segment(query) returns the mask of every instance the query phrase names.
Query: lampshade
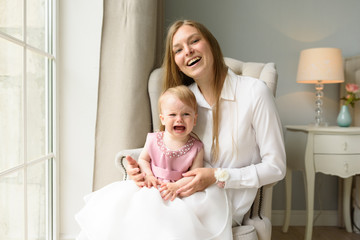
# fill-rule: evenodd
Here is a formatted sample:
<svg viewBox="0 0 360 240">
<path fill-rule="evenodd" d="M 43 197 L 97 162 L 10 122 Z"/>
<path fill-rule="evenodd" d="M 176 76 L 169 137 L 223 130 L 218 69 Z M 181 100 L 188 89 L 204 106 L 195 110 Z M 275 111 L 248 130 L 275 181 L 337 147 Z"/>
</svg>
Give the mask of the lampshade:
<svg viewBox="0 0 360 240">
<path fill-rule="evenodd" d="M 302 83 L 315 84 L 316 93 L 315 94 L 316 98 L 315 105 L 315 126 L 327 126 L 327 122 L 323 119 L 322 115 L 323 95 L 323 90 L 324 84 L 333 83 L 339 83 L 344 82 L 344 78 L 343 61 L 342 57 L 341 50 L 336 48 L 312 48 L 301 51 L 300 56 L 298 68 L 297 79 L 297 83 Z"/>
<path fill-rule="evenodd" d="M 300 56 L 298 68 L 297 79 L 297 83 L 310 83 L 314 84 L 319 83 L 323 84 L 332 83 L 339 83 L 344 82 L 344 75 L 342 54 L 340 49 L 336 48 L 312 48 L 301 51 Z"/>
</svg>

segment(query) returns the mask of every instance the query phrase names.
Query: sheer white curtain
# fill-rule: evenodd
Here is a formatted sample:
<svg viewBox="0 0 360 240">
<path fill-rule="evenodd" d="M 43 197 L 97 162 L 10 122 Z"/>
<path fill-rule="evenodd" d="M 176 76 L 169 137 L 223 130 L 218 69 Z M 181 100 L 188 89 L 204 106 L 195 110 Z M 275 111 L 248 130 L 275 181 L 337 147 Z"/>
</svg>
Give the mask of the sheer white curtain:
<svg viewBox="0 0 360 240">
<path fill-rule="evenodd" d="M 93 189 L 96 190 L 114 181 L 121 179 L 121 173 L 115 168 L 114 159 L 117 152 L 124 149 L 142 147 L 145 141 L 147 132 L 151 131 L 150 105 L 148 97 L 147 84 L 150 73 L 154 68 L 159 66 L 162 46 L 163 12 L 163 0 L 104 0 L 104 11 L 101 50 L 97 119 L 96 126 L 94 179 Z"/>
</svg>

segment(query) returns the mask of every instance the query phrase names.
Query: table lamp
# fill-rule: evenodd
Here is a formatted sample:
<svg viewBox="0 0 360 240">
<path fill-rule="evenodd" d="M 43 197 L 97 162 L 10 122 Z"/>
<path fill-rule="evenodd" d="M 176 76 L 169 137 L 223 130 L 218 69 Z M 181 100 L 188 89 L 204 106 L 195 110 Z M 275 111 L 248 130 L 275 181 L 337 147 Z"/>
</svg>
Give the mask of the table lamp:
<svg viewBox="0 0 360 240">
<path fill-rule="evenodd" d="M 297 77 L 297 83 L 315 84 L 316 93 L 315 110 L 315 126 L 326 126 L 327 124 L 324 120 L 322 116 L 323 92 L 324 85 L 322 84 L 339 83 L 344 82 L 344 78 L 343 61 L 342 57 L 341 50 L 336 48 L 312 48 L 301 51 L 299 61 Z"/>
</svg>

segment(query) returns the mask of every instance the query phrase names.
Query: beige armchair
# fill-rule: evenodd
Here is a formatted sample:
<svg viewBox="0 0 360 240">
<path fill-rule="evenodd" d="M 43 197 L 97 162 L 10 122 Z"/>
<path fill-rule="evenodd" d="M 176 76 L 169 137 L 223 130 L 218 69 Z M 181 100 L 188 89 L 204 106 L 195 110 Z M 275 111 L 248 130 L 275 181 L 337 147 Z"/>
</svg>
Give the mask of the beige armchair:
<svg viewBox="0 0 360 240">
<path fill-rule="evenodd" d="M 340 97 L 344 97 L 346 94 L 345 85 L 349 83 L 354 83 L 360 86 L 360 55 L 349 57 L 344 59 L 344 64 L 345 82 L 341 84 L 340 89 Z M 353 199 L 352 221 L 353 227 L 353 231 L 356 233 L 360 233 L 360 176 L 358 175 L 353 178 L 354 185 L 352 193 L 353 193 L 352 199 Z M 356 127 L 360 127 L 360 101 L 356 103 L 354 108 L 350 107 L 352 118 L 352 126 Z M 340 102 L 340 108 L 343 103 L 344 102 Z M 353 182 L 347 181 L 351 184 Z"/>
<path fill-rule="evenodd" d="M 341 83 L 340 90 L 340 97 L 344 97 L 346 94 L 345 84 L 351 83 L 356 84 L 360 86 L 360 55 L 357 56 L 349 57 L 344 59 L 344 66 L 345 82 Z M 356 102 L 356 103 L 354 108 L 350 107 L 350 109 L 352 117 L 352 126 L 360 126 L 360 102 Z M 340 108 L 343 103 L 341 100 L 340 104 Z"/>
<path fill-rule="evenodd" d="M 261 187 L 251 209 L 244 218 L 243 226 L 234 228 L 234 240 L 257 240 L 271 240 L 271 218 L 272 196 L 272 185 Z M 229 58 L 225 58 L 226 63 L 236 74 L 254 77 L 263 80 L 272 91 L 275 97 L 277 83 L 277 72 L 274 63 L 265 63 L 243 62 Z M 151 105 L 153 129 L 155 132 L 160 125 L 157 102 L 161 92 L 162 70 L 163 69 L 159 68 L 152 72 L 149 79 L 148 88 Z M 116 166 L 124 173 L 124 180 L 127 179 L 126 168 L 126 161 L 124 161 L 126 155 L 130 155 L 135 159 L 137 159 L 142 149 L 138 148 L 139 149 L 124 150 L 118 153 L 115 160 Z"/>
</svg>

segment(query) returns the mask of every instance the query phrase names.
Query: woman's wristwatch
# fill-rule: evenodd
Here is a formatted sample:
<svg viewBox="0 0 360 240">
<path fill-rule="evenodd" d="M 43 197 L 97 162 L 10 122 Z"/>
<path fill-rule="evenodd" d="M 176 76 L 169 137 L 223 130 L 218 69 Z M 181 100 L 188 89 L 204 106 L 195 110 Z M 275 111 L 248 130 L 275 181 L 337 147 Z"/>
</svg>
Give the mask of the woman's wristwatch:
<svg viewBox="0 0 360 240">
<path fill-rule="evenodd" d="M 224 188 L 225 186 L 226 181 L 230 178 L 230 176 L 227 170 L 219 168 L 217 168 L 214 173 L 215 175 L 216 183 L 220 188 Z"/>
</svg>

